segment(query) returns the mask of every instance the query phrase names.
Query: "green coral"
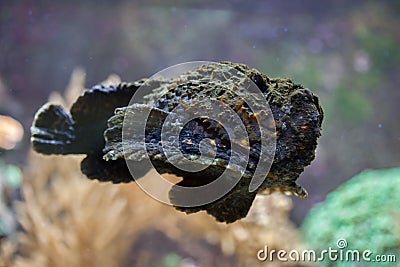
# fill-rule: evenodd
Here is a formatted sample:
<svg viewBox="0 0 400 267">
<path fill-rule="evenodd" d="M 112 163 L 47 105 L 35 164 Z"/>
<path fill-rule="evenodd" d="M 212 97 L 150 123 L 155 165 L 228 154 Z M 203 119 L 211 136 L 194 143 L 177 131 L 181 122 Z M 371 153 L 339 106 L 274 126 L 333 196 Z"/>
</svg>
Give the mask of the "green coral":
<svg viewBox="0 0 400 267">
<path fill-rule="evenodd" d="M 10 237 L 14 235 L 16 230 L 16 222 L 15 213 L 9 203 L 11 198 L 13 198 L 12 194 L 20 187 L 22 180 L 22 175 L 21 171 L 17 166 L 11 165 L 4 163 L 2 159 L 0 159 L 0 236 L 8 236 Z"/>
<path fill-rule="evenodd" d="M 399 262 L 400 234 L 399 220 L 400 216 L 400 168 L 378 170 L 366 170 L 355 176 L 327 196 L 326 200 L 313 208 L 303 222 L 302 229 L 304 239 L 308 245 L 308 249 L 313 249 L 321 251 L 330 247 L 338 250 L 337 241 L 341 239 L 347 240 L 347 246 L 342 251 L 355 250 L 364 251 L 369 249 L 372 253 L 370 258 L 374 259 L 376 255 L 394 255 Z M 344 266 L 396 266 L 394 262 L 365 262 L 361 258 L 360 262 L 332 261 L 326 259 L 317 266 L 327 266 L 331 267 Z"/>
</svg>

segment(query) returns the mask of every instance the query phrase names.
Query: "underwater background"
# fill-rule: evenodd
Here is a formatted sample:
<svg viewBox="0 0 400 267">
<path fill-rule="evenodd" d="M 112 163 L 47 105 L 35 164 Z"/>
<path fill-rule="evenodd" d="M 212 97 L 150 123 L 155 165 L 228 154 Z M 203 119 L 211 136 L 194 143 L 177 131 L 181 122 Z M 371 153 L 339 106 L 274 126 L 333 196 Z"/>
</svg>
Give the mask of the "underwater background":
<svg viewBox="0 0 400 267">
<path fill-rule="evenodd" d="M 400 1 L 298 1 L 103 1 L 41 1 L 0 1 L 0 266 L 167 266 L 399 266 L 400 236 L 400 200 L 397 193 L 400 187 L 400 133 L 399 112 L 400 90 Z M 171 65 L 193 60 L 228 61 L 248 64 L 271 77 L 288 77 L 310 89 L 319 96 L 325 115 L 315 159 L 297 180 L 310 193 L 307 199 L 277 195 L 258 197 L 248 217 L 231 225 L 219 224 L 205 214 L 185 215 L 150 198 L 134 184 L 124 185 L 101 184 L 87 179 L 80 173 L 79 164 L 82 157 L 42 157 L 30 150 L 29 131 L 36 110 L 49 99 L 69 107 L 83 89 L 105 81 L 111 84 L 148 77 Z M 375 253 L 397 255 L 397 262 L 260 262 L 256 252 L 266 246 L 276 249 L 322 249 L 336 246 L 338 238 L 346 238 L 349 248 L 371 250 Z"/>
</svg>

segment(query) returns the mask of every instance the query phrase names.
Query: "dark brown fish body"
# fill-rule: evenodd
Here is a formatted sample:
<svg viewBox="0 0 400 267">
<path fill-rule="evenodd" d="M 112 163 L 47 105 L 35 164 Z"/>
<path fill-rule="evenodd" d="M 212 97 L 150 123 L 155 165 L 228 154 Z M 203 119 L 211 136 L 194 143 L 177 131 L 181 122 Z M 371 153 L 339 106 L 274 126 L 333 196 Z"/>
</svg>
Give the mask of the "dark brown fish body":
<svg viewBox="0 0 400 267">
<path fill-rule="evenodd" d="M 37 112 L 32 128 L 32 143 L 34 150 L 44 154 L 87 154 L 81 165 L 82 172 L 88 177 L 102 181 L 130 182 L 144 175 L 150 169 L 141 167 L 144 155 L 133 139 L 123 140 L 123 127 L 134 127 L 141 119 L 126 120 L 127 117 L 137 118 L 142 109 L 150 109 L 146 126 L 145 143 L 147 156 L 159 173 L 171 173 L 184 178 L 177 185 L 185 187 L 195 187 L 207 184 L 218 178 L 225 170 L 232 173 L 237 170 L 232 166 L 240 165 L 243 155 L 231 147 L 233 143 L 249 147 L 249 154 L 243 176 L 230 192 L 219 199 L 210 203 L 193 207 L 175 207 L 188 213 L 205 210 L 219 221 L 230 222 L 245 217 L 255 197 L 258 192 L 276 191 L 306 197 L 308 193 L 294 182 L 308 164 L 313 160 L 322 123 L 323 113 L 317 97 L 308 90 L 288 79 L 272 79 L 242 64 L 225 62 L 211 65 L 204 65 L 169 80 L 152 80 L 154 90 L 146 96 L 147 102 L 139 104 L 128 104 L 132 97 L 145 80 L 108 87 L 97 86 L 85 92 L 73 105 L 69 114 L 60 106 L 47 104 Z M 190 114 L 197 118 L 183 126 L 179 135 L 180 156 L 198 160 L 201 155 L 199 148 L 203 139 L 211 139 L 215 157 L 211 165 L 198 172 L 188 172 L 175 167 L 168 159 L 163 149 L 170 144 L 161 140 L 161 126 L 169 115 L 179 117 L 176 108 L 183 106 L 185 114 Z M 258 114 L 253 109 L 272 113 L 276 139 L 276 148 L 271 167 L 264 180 L 256 191 L 250 192 L 249 185 L 260 158 L 261 134 L 257 119 Z M 216 120 L 201 116 L 202 108 L 198 109 L 190 108 L 194 99 L 209 99 L 223 102 L 236 113 L 245 127 L 248 138 L 247 144 L 242 140 L 230 140 L 226 129 Z M 269 109 L 257 104 L 251 108 L 231 89 L 238 85 L 242 76 L 253 81 L 262 93 L 263 101 L 269 104 Z M 232 74 L 233 69 L 238 75 L 218 83 L 211 82 L 203 76 Z M 178 187 L 172 188 L 169 194 L 172 202 L 180 197 Z M 131 175 L 126 162 L 131 162 L 135 168 L 135 178 Z M 222 111 L 217 116 L 227 118 L 229 114 Z"/>
</svg>

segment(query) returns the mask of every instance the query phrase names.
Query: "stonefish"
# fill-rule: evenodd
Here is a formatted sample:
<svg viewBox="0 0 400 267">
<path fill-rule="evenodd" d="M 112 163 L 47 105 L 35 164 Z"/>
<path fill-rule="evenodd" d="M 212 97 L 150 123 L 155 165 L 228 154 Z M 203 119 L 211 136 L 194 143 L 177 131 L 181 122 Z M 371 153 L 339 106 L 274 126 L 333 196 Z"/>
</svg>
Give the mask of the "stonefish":
<svg viewBox="0 0 400 267">
<path fill-rule="evenodd" d="M 314 158 L 317 140 L 320 135 L 323 112 L 317 96 L 307 89 L 289 79 L 271 78 L 264 74 L 243 64 L 223 62 L 211 64 L 203 64 L 172 78 L 151 78 L 107 87 L 98 85 L 84 91 L 68 112 L 61 106 L 48 103 L 38 110 L 31 128 L 31 139 L 33 150 L 43 154 L 87 154 L 86 158 L 81 162 L 81 170 L 88 178 L 106 182 L 121 183 L 137 181 L 151 169 L 143 163 L 146 158 L 150 161 L 159 174 L 173 174 L 182 179 L 169 190 L 170 201 L 177 209 L 189 213 L 204 210 L 218 221 L 230 223 L 246 216 L 257 193 L 267 193 L 276 191 L 301 197 L 307 197 L 307 192 L 295 182 L 298 177 Z M 192 206 L 179 204 L 181 188 L 193 188 L 209 184 L 218 179 L 224 172 L 231 175 L 240 173 L 239 178 L 226 193 L 211 202 Z M 272 118 L 272 125 L 266 126 L 272 133 L 275 143 L 270 167 L 254 190 L 250 190 L 250 183 L 258 164 L 265 164 L 260 162 L 262 129 L 259 122 L 261 112 Z M 238 116 L 248 139 L 238 136 L 230 138 L 230 134 L 237 128 L 223 125 L 216 118 L 230 118 L 231 114 L 220 109 L 216 110 L 214 119 L 202 113 L 208 107 L 192 108 L 199 98 L 221 102 Z M 245 100 L 247 95 L 255 94 L 242 86 L 247 78 L 257 89 L 260 100 L 249 105 Z M 131 129 L 140 124 L 144 125 L 145 132 L 142 137 L 123 138 L 124 129 Z M 167 124 L 167 118 L 171 116 L 176 123 L 183 114 L 189 114 L 193 119 L 181 125 L 170 123 L 170 127 L 163 131 L 163 124 Z M 179 168 L 175 163 L 183 160 L 205 166 L 197 171 Z M 140 103 L 132 103 L 131 99 L 144 84 L 151 88 L 145 95 Z M 162 134 L 176 135 L 176 126 L 180 129 L 174 143 L 169 139 L 163 139 Z M 211 149 L 211 156 L 207 158 L 202 157 L 202 153 Z M 166 148 L 178 147 L 167 154 Z M 143 120 L 143 111 L 147 114 L 145 124 Z M 215 82 L 214 76 L 221 77 Z M 192 195 L 194 199 L 200 196 Z"/>
</svg>

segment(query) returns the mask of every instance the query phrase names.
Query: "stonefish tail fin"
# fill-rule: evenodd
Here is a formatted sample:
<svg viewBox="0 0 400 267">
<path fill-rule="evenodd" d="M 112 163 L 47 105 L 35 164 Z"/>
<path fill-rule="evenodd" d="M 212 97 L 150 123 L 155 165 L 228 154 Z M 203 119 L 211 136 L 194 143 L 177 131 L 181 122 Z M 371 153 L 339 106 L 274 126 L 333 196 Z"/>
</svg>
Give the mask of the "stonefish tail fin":
<svg viewBox="0 0 400 267">
<path fill-rule="evenodd" d="M 31 130 L 31 141 L 33 149 L 38 152 L 44 154 L 70 154 L 73 149 L 73 144 L 75 137 L 73 121 L 70 115 L 66 112 L 62 106 L 51 104 L 46 104 L 40 108 L 36 114 Z"/>
</svg>

